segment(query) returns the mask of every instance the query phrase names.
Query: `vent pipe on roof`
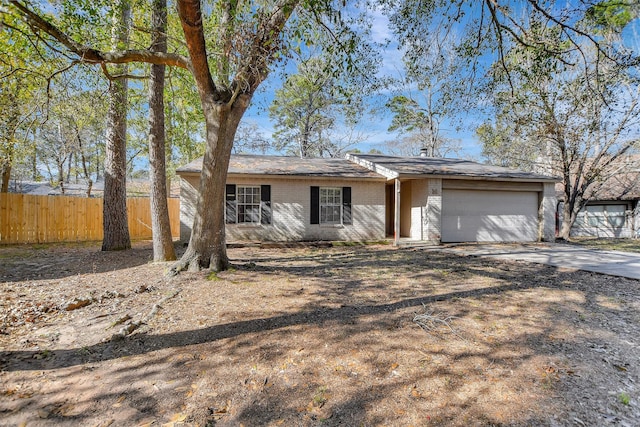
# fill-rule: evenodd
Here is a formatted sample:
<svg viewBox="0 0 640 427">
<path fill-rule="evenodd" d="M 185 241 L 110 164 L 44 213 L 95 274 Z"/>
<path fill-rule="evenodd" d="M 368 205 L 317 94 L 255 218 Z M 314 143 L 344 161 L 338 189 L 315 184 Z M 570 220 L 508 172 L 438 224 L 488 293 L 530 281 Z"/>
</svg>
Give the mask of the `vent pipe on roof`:
<svg viewBox="0 0 640 427">
<path fill-rule="evenodd" d="M 428 157 L 428 148 L 424 147 L 420 149 L 420 157 Z"/>
</svg>

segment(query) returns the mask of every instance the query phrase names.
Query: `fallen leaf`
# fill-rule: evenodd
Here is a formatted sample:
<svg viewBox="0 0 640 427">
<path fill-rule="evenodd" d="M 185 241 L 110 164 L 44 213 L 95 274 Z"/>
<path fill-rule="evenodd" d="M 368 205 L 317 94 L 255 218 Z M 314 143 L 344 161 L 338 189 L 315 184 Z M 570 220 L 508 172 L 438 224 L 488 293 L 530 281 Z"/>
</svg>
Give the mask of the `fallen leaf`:
<svg viewBox="0 0 640 427">
<path fill-rule="evenodd" d="M 126 395 L 121 395 L 111 407 L 118 408 L 122 406 L 122 402 L 126 399 Z"/>
<path fill-rule="evenodd" d="M 171 422 L 182 422 L 186 419 L 187 415 L 183 413 L 175 413 L 170 419 Z"/>
</svg>

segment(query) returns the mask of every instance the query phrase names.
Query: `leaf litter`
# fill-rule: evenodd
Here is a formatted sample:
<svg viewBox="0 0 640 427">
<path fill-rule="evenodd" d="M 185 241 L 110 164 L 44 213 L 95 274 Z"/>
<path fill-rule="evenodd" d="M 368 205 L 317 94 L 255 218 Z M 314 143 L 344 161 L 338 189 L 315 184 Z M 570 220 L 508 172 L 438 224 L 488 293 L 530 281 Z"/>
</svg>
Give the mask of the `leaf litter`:
<svg viewBox="0 0 640 427">
<path fill-rule="evenodd" d="M 640 347 L 640 282 L 584 272 L 563 271 L 533 264 L 500 262 L 448 254 L 432 248 L 396 249 L 389 246 L 268 248 L 229 248 L 233 268 L 208 280 L 208 273 L 184 273 L 170 281 L 163 276 L 170 263 L 151 263 L 151 244 L 139 241 L 131 251 L 106 253 L 91 245 L 53 245 L 47 248 L 3 247 L 0 274 L 0 415 L 2 425 L 299 425 L 303 426 L 328 425 L 640 425 L 638 402 L 640 375 L 636 348 Z"/>
</svg>

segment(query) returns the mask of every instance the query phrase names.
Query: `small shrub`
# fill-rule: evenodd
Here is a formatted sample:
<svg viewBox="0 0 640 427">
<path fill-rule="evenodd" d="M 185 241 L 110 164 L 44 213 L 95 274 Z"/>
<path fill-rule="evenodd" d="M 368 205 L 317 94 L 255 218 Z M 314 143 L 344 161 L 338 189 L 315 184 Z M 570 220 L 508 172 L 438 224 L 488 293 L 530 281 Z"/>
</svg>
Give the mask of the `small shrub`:
<svg viewBox="0 0 640 427">
<path fill-rule="evenodd" d="M 625 392 L 621 392 L 618 396 L 618 398 L 619 402 L 625 405 L 629 405 L 630 403 L 630 396 Z"/>
</svg>

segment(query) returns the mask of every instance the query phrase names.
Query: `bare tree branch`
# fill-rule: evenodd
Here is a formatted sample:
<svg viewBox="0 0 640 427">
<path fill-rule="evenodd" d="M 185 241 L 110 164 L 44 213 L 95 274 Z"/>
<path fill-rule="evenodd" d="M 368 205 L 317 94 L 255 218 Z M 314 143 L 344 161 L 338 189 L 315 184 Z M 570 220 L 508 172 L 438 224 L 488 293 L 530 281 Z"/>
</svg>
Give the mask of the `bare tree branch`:
<svg viewBox="0 0 640 427">
<path fill-rule="evenodd" d="M 152 52 L 148 50 L 129 50 L 105 52 L 87 46 L 74 40 L 54 25 L 47 21 L 18 0 L 9 0 L 9 3 L 15 7 L 27 24 L 34 29 L 34 34 L 38 30 L 43 31 L 63 45 L 70 51 L 77 55 L 80 62 L 97 64 L 106 63 L 121 64 L 135 62 L 142 62 L 154 64 L 161 64 L 179 67 L 189 69 L 191 65 L 190 61 L 187 57 L 178 54 L 168 53 Z"/>
</svg>

